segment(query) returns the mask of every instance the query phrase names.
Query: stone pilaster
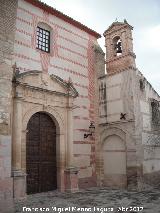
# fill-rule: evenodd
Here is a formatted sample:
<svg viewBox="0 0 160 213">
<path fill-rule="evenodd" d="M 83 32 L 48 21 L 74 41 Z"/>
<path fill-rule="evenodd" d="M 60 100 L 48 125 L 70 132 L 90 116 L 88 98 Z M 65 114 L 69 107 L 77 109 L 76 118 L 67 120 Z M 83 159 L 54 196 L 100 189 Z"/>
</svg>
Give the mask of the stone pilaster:
<svg viewBox="0 0 160 213">
<path fill-rule="evenodd" d="M 12 172 L 14 184 L 13 183 L 14 193 L 14 198 L 20 198 L 25 197 L 26 193 L 25 187 L 26 185 L 26 175 L 22 170 L 22 161 L 21 157 L 22 153 L 22 143 L 21 145 L 22 138 L 21 140 L 22 134 L 22 99 L 23 101 L 22 95 L 18 92 L 16 92 L 16 96 L 14 99 L 13 121 L 13 132 L 12 139 L 13 137 L 12 152 L 12 162 L 13 160 L 12 168 Z"/>
<path fill-rule="evenodd" d="M 13 170 L 20 170 L 21 168 L 21 139 L 22 123 L 22 108 L 21 97 L 15 97 L 14 102 L 13 120 L 13 149 L 12 147 L 13 153 Z"/>
<path fill-rule="evenodd" d="M 69 97 L 68 96 L 68 101 L 67 118 L 67 166 L 65 170 L 65 190 L 69 192 L 79 191 L 78 190 L 78 170 L 74 165 L 73 147 L 73 98 Z"/>
<path fill-rule="evenodd" d="M 72 107 L 70 106 L 68 107 L 67 116 L 67 167 L 73 167 L 74 162 L 73 159 L 73 116 Z"/>
</svg>

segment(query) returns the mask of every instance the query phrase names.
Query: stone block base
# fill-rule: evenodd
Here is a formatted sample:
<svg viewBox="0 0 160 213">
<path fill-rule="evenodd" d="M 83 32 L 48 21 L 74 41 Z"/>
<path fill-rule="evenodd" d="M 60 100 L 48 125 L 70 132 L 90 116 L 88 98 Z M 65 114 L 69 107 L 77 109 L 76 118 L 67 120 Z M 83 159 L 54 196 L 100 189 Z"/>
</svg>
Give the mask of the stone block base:
<svg viewBox="0 0 160 213">
<path fill-rule="evenodd" d="M 113 175 L 105 175 L 104 177 L 103 186 L 113 188 L 111 189 L 115 188 L 113 189 L 125 188 L 123 189 L 127 188 L 127 176 L 125 175 L 115 174 L 111 174 Z"/>
<path fill-rule="evenodd" d="M 155 187 L 160 189 L 160 171 L 155 171 L 157 172 L 148 173 L 143 175 L 142 181 L 143 181 L 142 183 L 144 187 L 142 188 Z"/>
<path fill-rule="evenodd" d="M 79 181 L 79 188 L 82 189 L 86 189 L 92 187 L 96 187 L 97 185 L 96 178 L 94 177 L 89 177 L 87 178 L 80 178 Z"/>
<path fill-rule="evenodd" d="M 7 199 L 3 200 L 0 200 L 0 212 L 3 213 L 14 213 L 15 212 L 14 209 L 14 205 L 13 198 L 8 198 L 10 199 L 5 200 Z"/>
<path fill-rule="evenodd" d="M 26 174 L 24 172 L 20 171 L 13 171 L 13 181 L 14 185 L 13 183 L 14 197 L 15 199 L 24 198 L 26 197 Z"/>
<path fill-rule="evenodd" d="M 128 167 L 127 170 L 127 189 L 130 190 L 137 190 L 138 188 L 138 180 L 140 177 L 140 168 L 139 168 L 135 166 L 136 167 Z"/>
<path fill-rule="evenodd" d="M 14 209 L 13 204 L 13 179 L 11 178 L 6 178 L 4 179 L 0 179 L 0 212 L 3 213 L 10 213 L 14 212 L 13 209 Z"/>
<path fill-rule="evenodd" d="M 65 191 L 68 192 L 77 192 L 79 190 L 78 183 L 78 169 L 76 168 L 68 168 L 66 169 L 65 170 Z"/>
</svg>

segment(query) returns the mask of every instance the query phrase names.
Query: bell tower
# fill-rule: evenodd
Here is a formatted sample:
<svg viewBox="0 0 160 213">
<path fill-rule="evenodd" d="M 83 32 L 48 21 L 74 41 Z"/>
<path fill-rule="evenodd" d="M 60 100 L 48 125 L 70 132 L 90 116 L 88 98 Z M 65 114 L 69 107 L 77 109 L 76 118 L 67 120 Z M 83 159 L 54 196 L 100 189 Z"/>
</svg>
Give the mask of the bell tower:
<svg viewBox="0 0 160 213">
<path fill-rule="evenodd" d="M 106 54 L 106 66 L 107 72 L 108 74 L 112 74 L 126 70 L 130 68 L 136 68 L 135 60 L 136 56 L 133 51 L 132 35 L 132 31 L 133 27 L 132 26 L 128 24 L 126 20 L 123 21 L 125 22 L 119 22 L 117 21 L 112 23 L 112 24 L 104 33 L 105 40 Z"/>
</svg>

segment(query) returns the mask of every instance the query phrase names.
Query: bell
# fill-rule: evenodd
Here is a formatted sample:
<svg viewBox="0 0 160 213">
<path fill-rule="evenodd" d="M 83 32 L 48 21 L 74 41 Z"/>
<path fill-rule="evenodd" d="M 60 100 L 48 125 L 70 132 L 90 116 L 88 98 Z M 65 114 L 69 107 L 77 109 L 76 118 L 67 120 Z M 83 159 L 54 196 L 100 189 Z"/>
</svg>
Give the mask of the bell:
<svg viewBox="0 0 160 213">
<path fill-rule="evenodd" d="M 122 48 L 120 40 L 116 45 L 116 53 L 122 53 Z"/>
<path fill-rule="evenodd" d="M 119 47 L 116 51 L 116 53 L 122 53 L 122 49 L 120 48 Z"/>
</svg>

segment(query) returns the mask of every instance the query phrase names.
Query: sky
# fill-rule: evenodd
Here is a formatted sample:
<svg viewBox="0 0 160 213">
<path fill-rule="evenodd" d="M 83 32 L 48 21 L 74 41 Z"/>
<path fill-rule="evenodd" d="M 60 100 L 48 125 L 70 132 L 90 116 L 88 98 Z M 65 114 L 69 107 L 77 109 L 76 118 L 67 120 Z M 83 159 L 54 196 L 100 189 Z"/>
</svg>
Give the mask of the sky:
<svg viewBox="0 0 160 213">
<path fill-rule="evenodd" d="M 155 90 L 160 94 L 160 0 L 42 0 L 42 1 L 69 16 L 80 22 L 90 28 L 101 34 L 102 38 L 97 40 L 104 51 L 105 51 L 103 33 L 115 20 L 122 21 L 126 19 L 129 24 L 134 27 L 133 32 L 133 42 L 134 52 L 136 55 L 136 63 L 137 67 L 143 74 L 152 85 Z"/>
</svg>

